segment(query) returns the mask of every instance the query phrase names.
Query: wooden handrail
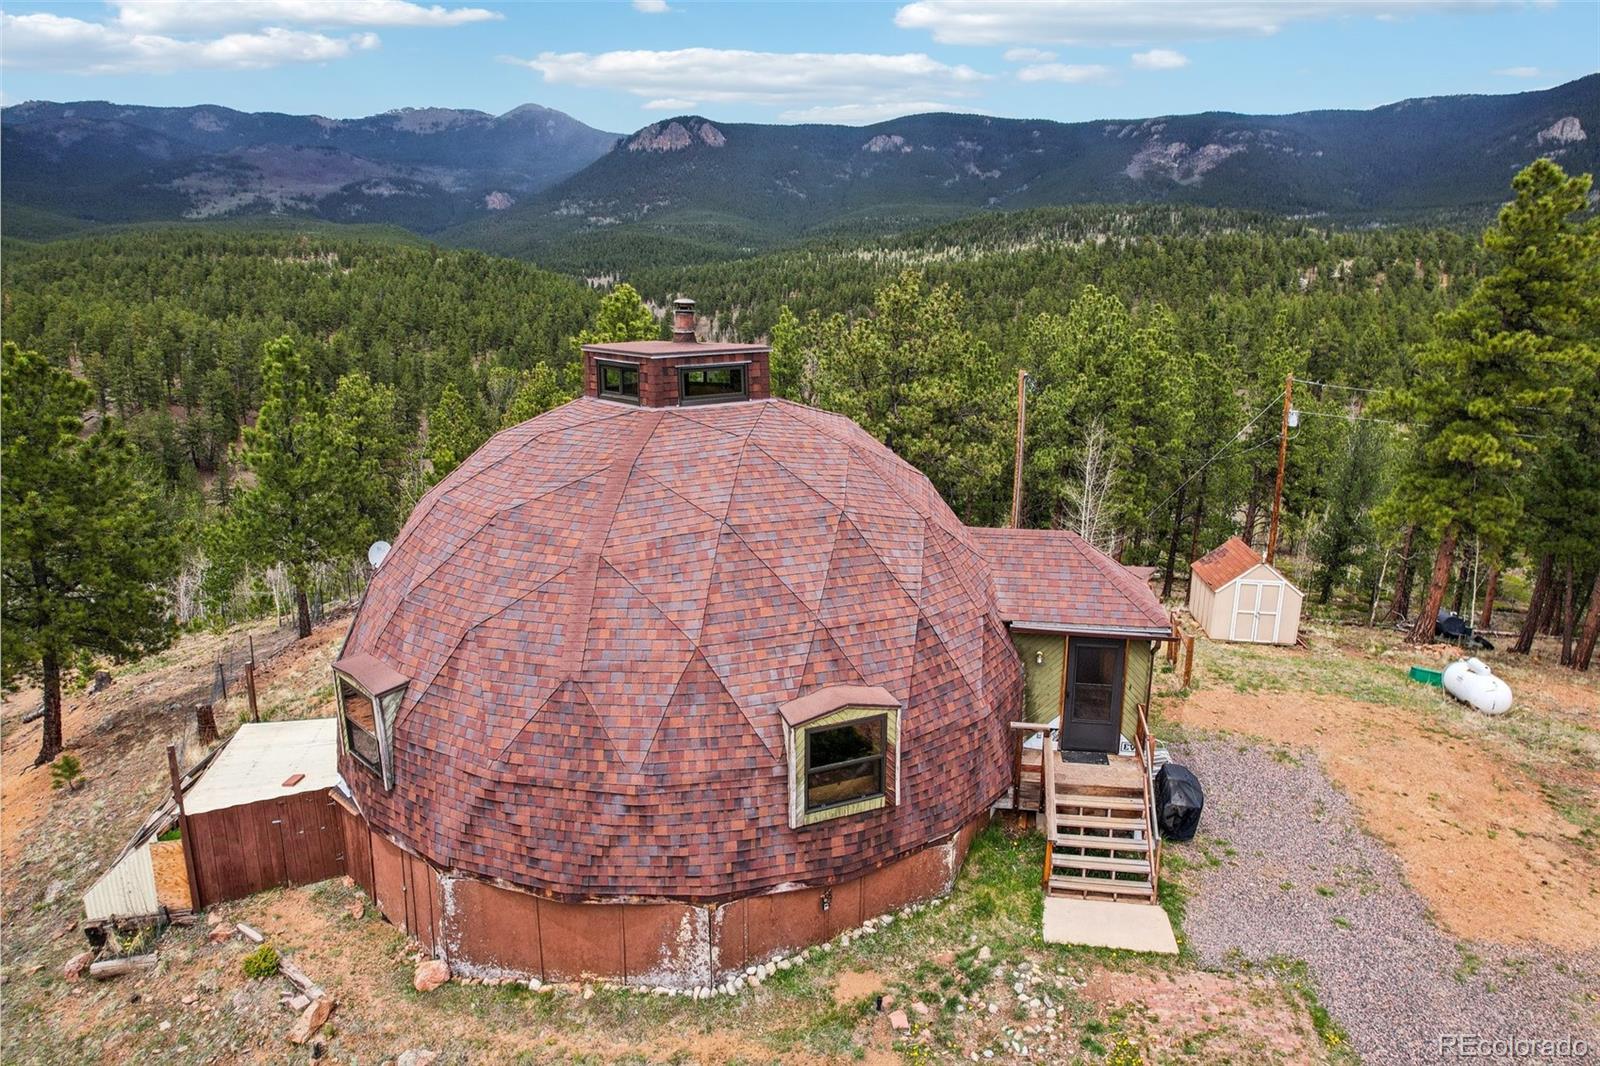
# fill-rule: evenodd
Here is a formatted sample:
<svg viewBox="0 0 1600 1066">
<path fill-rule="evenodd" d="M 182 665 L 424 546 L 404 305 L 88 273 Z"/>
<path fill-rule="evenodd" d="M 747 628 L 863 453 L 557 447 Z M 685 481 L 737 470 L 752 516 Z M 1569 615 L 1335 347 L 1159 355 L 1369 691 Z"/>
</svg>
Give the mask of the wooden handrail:
<svg viewBox="0 0 1600 1066">
<path fill-rule="evenodd" d="M 1137 716 L 1135 745 L 1141 766 L 1143 795 L 1145 800 L 1147 837 L 1151 843 L 1150 862 L 1151 901 L 1157 903 L 1158 897 L 1161 851 L 1152 784 L 1152 777 L 1155 755 L 1155 739 L 1151 734 L 1148 721 L 1148 706 L 1140 703 L 1137 707 Z"/>
<path fill-rule="evenodd" d="M 1041 750 L 1042 758 L 1042 780 L 1041 803 L 1045 811 L 1045 825 L 1047 840 L 1047 853 L 1057 834 L 1054 777 L 1055 747 L 1049 732 L 1043 732 Z"/>
</svg>

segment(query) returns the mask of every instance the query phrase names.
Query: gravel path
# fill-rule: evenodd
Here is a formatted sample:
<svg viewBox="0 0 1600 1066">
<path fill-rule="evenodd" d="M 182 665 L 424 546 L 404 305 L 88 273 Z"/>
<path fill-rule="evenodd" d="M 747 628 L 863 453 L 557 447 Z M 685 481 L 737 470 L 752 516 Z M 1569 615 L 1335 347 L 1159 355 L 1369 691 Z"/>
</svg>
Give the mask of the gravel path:
<svg viewBox="0 0 1600 1066">
<path fill-rule="evenodd" d="M 1185 933 L 1206 966 L 1231 966 L 1239 960 L 1300 959 L 1306 963 L 1321 999 L 1367 1065 L 1455 1060 L 1440 1053 L 1440 1034 L 1460 1033 L 1500 1039 L 1576 1038 L 1587 1041 L 1590 1061 L 1600 1060 L 1600 954 L 1565 955 L 1543 946 L 1517 947 L 1458 942 L 1434 924 L 1423 901 L 1407 884 L 1397 860 L 1377 841 L 1363 833 L 1351 804 L 1328 780 L 1311 752 L 1288 758 L 1238 741 L 1211 739 L 1174 746 L 1173 757 L 1193 769 L 1206 791 L 1206 807 L 1195 843 L 1173 846 L 1191 864 L 1181 877 L 1190 894 Z"/>
</svg>

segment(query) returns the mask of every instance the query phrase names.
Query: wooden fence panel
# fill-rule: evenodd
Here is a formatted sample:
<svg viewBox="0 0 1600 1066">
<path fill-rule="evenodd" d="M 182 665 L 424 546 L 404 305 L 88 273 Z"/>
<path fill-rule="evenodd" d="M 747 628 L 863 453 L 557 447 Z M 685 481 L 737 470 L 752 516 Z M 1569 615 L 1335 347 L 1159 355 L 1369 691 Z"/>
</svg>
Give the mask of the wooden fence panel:
<svg viewBox="0 0 1600 1066">
<path fill-rule="evenodd" d="M 329 793 L 324 790 L 188 816 L 191 831 L 185 845 L 193 848 L 201 906 L 242 898 L 272 887 L 316 882 L 345 872 L 343 831 Z"/>
</svg>

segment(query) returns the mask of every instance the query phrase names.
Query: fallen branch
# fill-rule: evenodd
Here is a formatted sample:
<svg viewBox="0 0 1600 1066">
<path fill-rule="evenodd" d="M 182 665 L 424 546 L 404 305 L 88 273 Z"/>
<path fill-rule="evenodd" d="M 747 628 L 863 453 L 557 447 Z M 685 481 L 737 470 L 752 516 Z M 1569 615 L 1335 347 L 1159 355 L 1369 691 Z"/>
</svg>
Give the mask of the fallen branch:
<svg viewBox="0 0 1600 1066">
<path fill-rule="evenodd" d="M 265 939 L 264 935 L 247 924 L 241 922 L 235 925 L 240 934 L 253 943 L 258 944 L 263 943 Z"/>
</svg>

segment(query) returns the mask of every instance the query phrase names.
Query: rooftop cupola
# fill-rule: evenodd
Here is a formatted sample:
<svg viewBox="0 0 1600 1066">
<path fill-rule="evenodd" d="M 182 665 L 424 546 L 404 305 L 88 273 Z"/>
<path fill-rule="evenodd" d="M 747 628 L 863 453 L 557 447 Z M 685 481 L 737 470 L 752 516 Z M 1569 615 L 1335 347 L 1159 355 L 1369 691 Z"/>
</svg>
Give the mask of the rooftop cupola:
<svg viewBox="0 0 1600 1066">
<path fill-rule="evenodd" d="M 680 297 L 672 305 L 672 340 L 633 341 L 584 345 L 585 396 L 646 407 L 666 407 L 729 403 L 770 398 L 770 347 L 763 344 L 742 344 L 697 340 L 694 300 Z"/>
</svg>

